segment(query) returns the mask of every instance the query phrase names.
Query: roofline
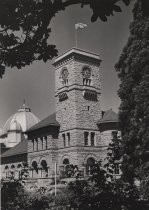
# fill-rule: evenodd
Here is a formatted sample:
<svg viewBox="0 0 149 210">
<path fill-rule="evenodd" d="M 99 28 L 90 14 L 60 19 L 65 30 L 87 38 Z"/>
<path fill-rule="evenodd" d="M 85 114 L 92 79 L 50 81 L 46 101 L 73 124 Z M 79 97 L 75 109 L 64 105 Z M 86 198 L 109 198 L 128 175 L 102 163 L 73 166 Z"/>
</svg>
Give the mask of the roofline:
<svg viewBox="0 0 149 210">
<path fill-rule="evenodd" d="M 22 152 L 18 153 L 20 152 L 11 154 L 10 155 L 6 155 L 4 156 L 5 153 L 4 152 L 1 156 L 1 159 L 7 157 L 8 157 L 12 156 L 10 157 L 22 154 L 28 154 L 28 151 L 24 152 Z M 6 153 L 8 151 L 7 149 Z"/>
<path fill-rule="evenodd" d="M 56 66 L 56 64 L 65 58 L 73 54 L 77 54 L 82 56 L 89 57 L 93 59 L 98 60 L 98 62 L 101 61 L 100 56 L 99 58 L 99 54 L 98 54 L 91 52 L 80 49 L 73 47 L 73 48 L 63 53 L 63 54 L 58 56 L 52 64 L 54 66 Z"/>
<path fill-rule="evenodd" d="M 26 134 L 31 132 L 34 131 L 44 128 L 51 126 L 54 127 L 58 127 L 59 129 L 60 125 L 56 125 L 52 124 L 54 125 L 50 124 L 48 125 L 46 125 L 38 128 L 32 129 L 28 129 L 28 130 L 24 132 Z"/>
<path fill-rule="evenodd" d="M 101 124 L 110 123 L 118 123 L 120 121 L 116 120 L 108 120 L 110 121 L 106 120 L 108 121 L 101 121 L 97 122 L 97 124 Z"/>
</svg>

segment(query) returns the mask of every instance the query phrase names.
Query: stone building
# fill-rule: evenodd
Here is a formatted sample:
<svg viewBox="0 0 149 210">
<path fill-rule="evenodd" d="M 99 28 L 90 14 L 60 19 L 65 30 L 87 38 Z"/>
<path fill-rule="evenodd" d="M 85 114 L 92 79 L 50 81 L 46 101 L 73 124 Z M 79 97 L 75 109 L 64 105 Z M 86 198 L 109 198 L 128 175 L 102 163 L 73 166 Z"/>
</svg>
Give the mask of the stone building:
<svg viewBox="0 0 149 210">
<path fill-rule="evenodd" d="M 26 153 L 30 172 L 29 179 L 31 183 L 36 183 L 37 181 L 42 185 L 51 182 L 55 172 L 55 167 L 56 165 L 57 176 L 61 175 L 67 168 L 69 164 L 77 165 L 84 175 L 88 175 L 92 166 L 96 160 L 104 159 L 107 152 L 107 148 L 111 139 L 111 132 L 117 130 L 118 130 L 118 117 L 116 113 L 111 110 L 104 112 L 101 109 L 101 71 L 100 66 L 101 60 L 99 55 L 74 48 L 58 57 L 56 59 L 53 65 L 55 69 L 55 86 L 56 112 L 29 128 L 24 134 L 27 135 L 26 143 L 28 148 Z M 2 160 L 4 159 L 7 153 L 2 154 Z M 6 161 L 4 165 L 6 168 Z"/>
</svg>

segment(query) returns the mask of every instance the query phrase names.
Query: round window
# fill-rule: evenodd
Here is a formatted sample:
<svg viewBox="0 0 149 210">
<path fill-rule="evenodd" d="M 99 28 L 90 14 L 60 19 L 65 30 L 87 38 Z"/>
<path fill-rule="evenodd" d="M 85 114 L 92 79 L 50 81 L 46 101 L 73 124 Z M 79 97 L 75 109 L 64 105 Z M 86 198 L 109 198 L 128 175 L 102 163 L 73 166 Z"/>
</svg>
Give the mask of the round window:
<svg viewBox="0 0 149 210">
<path fill-rule="evenodd" d="M 84 78 L 89 79 L 91 76 L 91 69 L 89 67 L 85 66 L 82 70 L 82 74 Z"/>
</svg>

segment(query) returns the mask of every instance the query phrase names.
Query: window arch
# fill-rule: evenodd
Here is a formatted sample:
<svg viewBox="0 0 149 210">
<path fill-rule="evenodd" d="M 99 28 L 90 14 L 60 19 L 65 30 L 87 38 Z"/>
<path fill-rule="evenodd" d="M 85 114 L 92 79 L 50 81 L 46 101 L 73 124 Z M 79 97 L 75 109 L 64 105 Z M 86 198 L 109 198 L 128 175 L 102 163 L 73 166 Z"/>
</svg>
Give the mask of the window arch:
<svg viewBox="0 0 149 210">
<path fill-rule="evenodd" d="M 91 174 L 91 171 L 93 167 L 95 164 L 95 159 L 93 157 L 89 157 L 87 160 L 86 170 L 86 174 L 89 175 Z"/>
<path fill-rule="evenodd" d="M 7 165 L 4 167 L 5 175 L 6 178 L 9 177 L 9 166 Z"/>
<path fill-rule="evenodd" d="M 33 178 L 37 178 L 38 176 L 38 165 L 36 161 L 34 160 L 31 165 L 31 177 Z"/>
<path fill-rule="evenodd" d="M 11 169 L 14 169 L 15 167 L 14 163 L 12 166 L 11 164 Z"/>
<path fill-rule="evenodd" d="M 9 169 L 8 165 L 6 165 L 4 169 L 7 170 Z"/>
<path fill-rule="evenodd" d="M 23 165 L 19 164 L 17 166 L 18 169 L 22 168 L 22 166 Z"/>
<path fill-rule="evenodd" d="M 69 165 L 69 159 L 67 158 L 66 157 L 63 161 L 64 166 L 65 165 Z"/>
<path fill-rule="evenodd" d="M 40 166 L 41 164 L 41 177 L 45 177 L 43 178 L 48 177 L 48 168 L 46 160 L 42 160 Z"/>
<path fill-rule="evenodd" d="M 64 172 L 64 173 L 67 178 L 70 177 L 69 173 L 69 169 L 70 163 L 68 158 L 66 158 L 63 160 Z"/>
<path fill-rule="evenodd" d="M 33 161 L 32 164 L 33 169 L 38 173 L 38 165 L 36 161 Z"/>
</svg>

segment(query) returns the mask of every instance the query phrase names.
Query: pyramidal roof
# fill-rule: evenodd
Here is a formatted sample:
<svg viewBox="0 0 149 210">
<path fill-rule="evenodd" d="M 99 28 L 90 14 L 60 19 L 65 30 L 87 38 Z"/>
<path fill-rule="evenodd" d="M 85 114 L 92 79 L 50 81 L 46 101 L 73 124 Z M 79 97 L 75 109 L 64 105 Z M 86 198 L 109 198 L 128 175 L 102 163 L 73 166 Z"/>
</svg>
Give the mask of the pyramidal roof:
<svg viewBox="0 0 149 210">
<path fill-rule="evenodd" d="M 26 133 L 30 132 L 31 131 L 39 129 L 44 127 L 51 126 L 55 126 L 59 127 L 60 125 L 56 119 L 56 113 L 54 113 L 50 115 L 49 116 L 42 120 L 38 123 L 36 124 L 26 131 Z"/>
<path fill-rule="evenodd" d="M 102 119 L 98 121 L 98 124 L 106 123 L 113 122 L 118 122 L 119 121 L 118 116 L 118 114 L 111 109 L 106 111 L 105 111 L 102 118 L 100 118 Z"/>
</svg>

